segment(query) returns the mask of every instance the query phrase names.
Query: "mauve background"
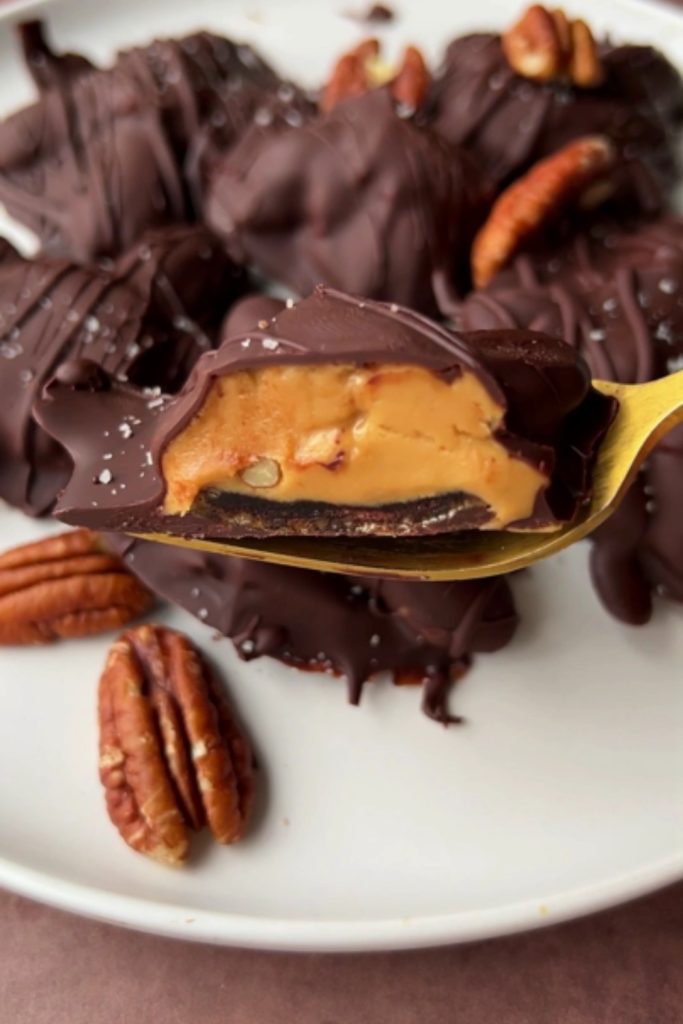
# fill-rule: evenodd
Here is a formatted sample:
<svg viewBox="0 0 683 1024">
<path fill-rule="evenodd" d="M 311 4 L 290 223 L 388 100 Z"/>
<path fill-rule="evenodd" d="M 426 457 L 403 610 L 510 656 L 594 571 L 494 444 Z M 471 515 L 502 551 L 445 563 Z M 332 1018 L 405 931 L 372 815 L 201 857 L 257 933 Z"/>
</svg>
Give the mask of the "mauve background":
<svg viewBox="0 0 683 1024">
<path fill-rule="evenodd" d="M 308 1024 L 539 1024 L 683 1024 L 683 883 L 626 906 L 565 925 L 485 943 L 416 952 L 336 956 L 257 953 L 166 940 L 90 922 L 0 891 L 0 1024 Z"/>
</svg>

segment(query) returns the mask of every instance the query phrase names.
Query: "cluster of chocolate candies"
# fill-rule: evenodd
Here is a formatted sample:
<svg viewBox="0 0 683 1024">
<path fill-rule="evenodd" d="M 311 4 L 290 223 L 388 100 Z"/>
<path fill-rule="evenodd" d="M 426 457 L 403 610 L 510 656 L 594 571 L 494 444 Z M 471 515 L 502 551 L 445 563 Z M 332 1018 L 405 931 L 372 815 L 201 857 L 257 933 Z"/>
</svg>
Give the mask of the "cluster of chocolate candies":
<svg viewBox="0 0 683 1024">
<path fill-rule="evenodd" d="M 572 345 L 595 377 L 641 383 L 683 366 L 683 221 L 670 208 L 683 110 L 683 83 L 666 58 L 652 47 L 601 42 L 584 22 L 535 5 L 503 34 L 472 34 L 450 42 L 442 65 L 432 74 L 418 50 L 409 46 L 394 68 L 381 60 L 377 39 L 365 40 L 337 61 L 326 84 L 314 94 L 283 78 L 250 47 L 206 32 L 123 51 L 105 69 L 76 54 L 52 52 L 38 22 L 19 28 L 27 67 L 38 89 L 38 100 L 0 123 L 0 203 L 39 238 L 39 253 L 29 261 L 2 241 L 0 264 L 0 498 L 31 515 L 51 514 L 73 468 L 57 430 L 47 429 L 38 407 L 50 381 L 78 390 L 135 389 L 147 408 L 161 408 L 191 383 L 198 358 L 269 320 L 282 306 L 259 291 L 264 279 L 286 287 L 297 300 L 321 285 L 431 317 L 447 332 L 543 331 Z M 473 652 L 498 650 L 510 641 L 518 623 L 507 579 L 444 585 L 324 576 L 155 546 L 111 535 L 110 542 L 152 590 L 231 638 L 242 658 L 270 655 L 294 666 L 346 676 L 355 701 L 365 680 L 388 670 L 397 682 L 422 682 L 426 712 L 445 722 L 447 685 L 463 673 Z M 618 513 L 593 537 L 593 574 L 598 594 L 611 612 L 628 623 L 643 623 L 651 616 L 653 592 L 683 602 L 683 434 L 679 429 L 659 444 Z M 115 458 L 136 449 L 136 475 L 143 479 L 149 460 L 134 411 L 111 428 L 96 482 L 124 501 L 126 480 L 114 478 Z M 83 433 L 97 432 L 98 423 L 82 422 Z"/>
</svg>

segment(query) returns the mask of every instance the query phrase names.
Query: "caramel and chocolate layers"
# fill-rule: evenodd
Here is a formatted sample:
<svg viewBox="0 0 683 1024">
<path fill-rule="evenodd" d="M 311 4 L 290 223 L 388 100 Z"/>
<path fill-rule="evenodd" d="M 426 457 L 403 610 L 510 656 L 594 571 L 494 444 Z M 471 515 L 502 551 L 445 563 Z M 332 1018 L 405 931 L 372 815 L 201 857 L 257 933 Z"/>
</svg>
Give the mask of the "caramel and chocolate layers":
<svg viewBox="0 0 683 1024">
<path fill-rule="evenodd" d="M 495 652 L 511 641 L 518 622 L 510 586 L 505 578 L 447 583 L 404 582 L 342 576 L 281 567 L 110 535 L 107 542 L 123 556 L 128 568 L 159 596 L 181 607 L 232 640 L 240 657 L 249 660 L 268 655 L 301 670 L 321 671 L 346 678 L 350 701 L 358 704 L 364 682 L 388 671 L 397 684 L 422 684 L 422 708 L 427 715 L 444 723 L 454 720 L 447 707 L 450 688 L 468 668 L 472 654 Z"/>
<path fill-rule="evenodd" d="M 457 334 L 403 308 L 361 300 L 320 287 L 312 296 L 203 357 L 177 399 L 141 393 L 91 373 L 70 372 L 50 385 L 36 414 L 45 427 L 71 454 L 75 468 L 56 513 L 66 521 L 101 528 L 229 537 L 280 535 L 418 535 L 474 528 L 548 529 L 573 516 L 590 491 L 590 462 L 612 413 L 612 404 L 592 390 L 586 363 L 565 343 L 533 332 L 507 331 Z M 84 435 L 82 421 L 96 425 Z"/>
</svg>

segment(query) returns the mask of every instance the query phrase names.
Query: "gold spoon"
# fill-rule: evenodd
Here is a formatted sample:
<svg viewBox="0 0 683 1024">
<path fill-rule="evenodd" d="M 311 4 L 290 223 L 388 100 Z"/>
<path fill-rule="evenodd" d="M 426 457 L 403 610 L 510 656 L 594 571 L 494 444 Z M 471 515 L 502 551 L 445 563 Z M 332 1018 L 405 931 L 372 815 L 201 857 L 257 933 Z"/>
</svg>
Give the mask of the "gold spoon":
<svg viewBox="0 0 683 1024">
<path fill-rule="evenodd" d="M 474 531 L 424 538 L 395 539 L 319 538 L 277 538 L 253 540 L 209 541 L 160 534 L 140 535 L 144 539 L 273 563 L 322 571 L 440 581 L 495 576 L 524 568 L 584 538 L 606 520 L 620 502 L 642 463 L 655 445 L 672 427 L 683 422 L 683 370 L 675 374 L 646 384 L 626 385 L 594 380 L 596 390 L 619 400 L 619 410 L 600 449 L 593 476 L 593 494 L 589 506 L 574 522 L 552 533 L 530 533 L 503 531 Z"/>
</svg>

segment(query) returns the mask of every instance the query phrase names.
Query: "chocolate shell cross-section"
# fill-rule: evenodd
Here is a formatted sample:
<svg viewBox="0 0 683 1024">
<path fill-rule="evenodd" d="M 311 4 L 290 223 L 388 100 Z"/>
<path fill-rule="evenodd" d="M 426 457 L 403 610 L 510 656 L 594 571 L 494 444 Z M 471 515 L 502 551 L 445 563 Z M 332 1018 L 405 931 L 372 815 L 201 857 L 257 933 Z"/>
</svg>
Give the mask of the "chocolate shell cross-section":
<svg viewBox="0 0 683 1024">
<path fill-rule="evenodd" d="M 310 535 L 325 536 L 410 536 L 479 528 L 552 529 L 573 516 L 589 493 L 591 460 L 612 413 L 612 404 L 592 390 L 587 367 L 570 346 L 544 335 L 519 330 L 458 335 L 404 308 L 355 298 L 320 287 L 312 296 L 202 357 L 178 398 L 151 397 L 112 382 L 93 384 L 91 376 L 53 381 L 36 413 L 46 428 L 70 453 L 76 467 L 56 513 L 67 521 L 105 528 L 219 537 Z M 120 438 L 120 422 L 135 423 L 135 441 L 112 446 L 110 437 Z M 79 425 L 86 420 L 100 426 L 84 437 Z"/>
</svg>

